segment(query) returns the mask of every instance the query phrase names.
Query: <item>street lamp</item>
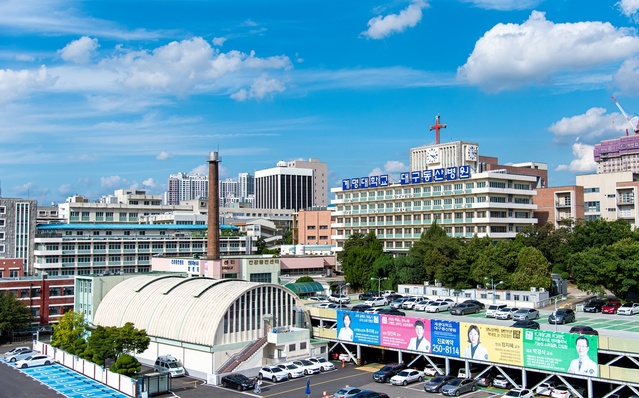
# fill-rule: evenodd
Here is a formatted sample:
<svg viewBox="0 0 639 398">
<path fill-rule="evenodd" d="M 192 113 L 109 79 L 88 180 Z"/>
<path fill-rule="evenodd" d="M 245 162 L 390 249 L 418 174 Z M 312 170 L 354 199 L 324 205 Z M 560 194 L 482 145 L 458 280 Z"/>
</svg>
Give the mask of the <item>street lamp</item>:
<svg viewBox="0 0 639 398">
<path fill-rule="evenodd" d="M 483 279 L 487 281 L 490 280 L 490 284 L 492 288 L 493 294 L 492 292 L 493 304 L 497 303 L 496 302 L 496 286 L 498 286 L 504 283 L 503 281 L 500 281 L 497 283 L 494 282 L 494 278 L 483 277 L 485 278 Z"/>
<path fill-rule="evenodd" d="M 555 326 L 555 332 L 557 332 L 558 331 L 557 326 L 557 320 L 556 316 L 557 308 L 557 303 L 559 300 L 564 301 L 567 299 L 566 297 L 562 296 L 560 297 L 555 297 L 554 300 L 554 311 L 553 315 L 555 316 L 554 320 Z"/>
<path fill-rule="evenodd" d="M 385 277 L 380 277 L 376 278 L 374 277 L 369 278 L 372 280 L 377 280 L 378 282 L 378 296 L 381 297 L 381 280 L 386 280 L 389 278 Z"/>
<path fill-rule="evenodd" d="M 347 283 L 340 285 L 339 289 L 340 295 L 339 299 L 340 307 L 341 308 L 343 303 L 342 302 L 342 291 L 344 287 L 346 287 L 350 286 L 350 283 Z"/>
</svg>

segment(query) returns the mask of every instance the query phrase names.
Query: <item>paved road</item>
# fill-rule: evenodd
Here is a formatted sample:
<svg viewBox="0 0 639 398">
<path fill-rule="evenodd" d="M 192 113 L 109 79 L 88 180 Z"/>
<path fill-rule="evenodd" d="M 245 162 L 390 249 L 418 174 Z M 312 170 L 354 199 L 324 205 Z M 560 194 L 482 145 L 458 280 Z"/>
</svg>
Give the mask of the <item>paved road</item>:
<svg viewBox="0 0 639 398">
<path fill-rule="evenodd" d="M 50 398 L 54 397 L 59 398 L 64 396 L 35 381 L 10 365 L 0 361 L 0 396 L 4 397 L 21 398 L 31 398 L 35 397 L 42 398 Z M 8 350 L 5 346 L 1 346 L 0 351 L 4 352 Z"/>
</svg>

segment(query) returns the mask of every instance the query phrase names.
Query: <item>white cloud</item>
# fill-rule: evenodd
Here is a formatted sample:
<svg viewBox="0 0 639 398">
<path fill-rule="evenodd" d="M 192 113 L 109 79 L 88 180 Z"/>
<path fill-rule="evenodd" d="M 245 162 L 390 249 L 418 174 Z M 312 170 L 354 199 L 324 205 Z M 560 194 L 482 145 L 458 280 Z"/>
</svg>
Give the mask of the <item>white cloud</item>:
<svg viewBox="0 0 639 398">
<path fill-rule="evenodd" d="M 639 59 L 635 58 L 631 58 L 624 61 L 618 71 L 614 75 L 612 80 L 621 93 L 627 94 L 633 96 L 635 96 L 639 87 Z"/>
<path fill-rule="evenodd" d="M 128 185 L 128 183 L 126 179 L 119 176 L 111 176 L 107 177 L 101 177 L 100 179 L 102 188 L 120 188 L 124 186 Z"/>
<path fill-rule="evenodd" d="M 237 101 L 244 101 L 248 99 L 263 99 L 266 97 L 272 98 L 273 93 L 281 92 L 285 90 L 285 85 L 276 79 L 269 79 L 265 76 L 261 76 L 255 80 L 248 90 L 242 89 L 230 96 Z"/>
<path fill-rule="evenodd" d="M 544 12 L 533 11 L 528 20 L 521 24 L 497 24 L 476 42 L 475 48 L 465 64 L 458 69 L 458 78 L 471 84 L 482 87 L 489 92 L 515 88 L 519 86 L 530 84 L 548 83 L 554 74 L 564 71 L 577 71 L 627 58 L 639 51 L 639 40 L 634 29 L 616 28 L 609 23 L 603 22 L 556 23 L 546 20 Z"/>
<path fill-rule="evenodd" d="M 153 178 L 148 178 L 142 182 L 143 187 L 148 188 L 155 188 L 157 185 Z"/>
<path fill-rule="evenodd" d="M 393 160 L 388 160 L 383 166 L 383 168 L 376 167 L 368 173 L 368 176 L 376 176 L 381 175 L 388 174 L 390 179 L 393 181 L 399 181 L 399 173 L 406 171 L 410 168 L 402 162 Z"/>
<path fill-rule="evenodd" d="M 227 38 L 223 37 L 216 37 L 212 39 L 212 43 L 216 46 L 223 46 L 224 44 L 227 40 Z"/>
<path fill-rule="evenodd" d="M 577 142 L 572 145 L 573 154 L 576 158 L 568 165 L 559 165 L 556 169 L 556 171 L 585 172 L 596 171 L 596 164 L 594 160 L 594 146 Z"/>
<path fill-rule="evenodd" d="M 57 52 L 63 60 L 81 64 L 85 64 L 90 62 L 98 47 L 99 47 L 98 40 L 84 36 L 68 44 L 62 49 Z"/>
<path fill-rule="evenodd" d="M 638 20 L 637 12 L 639 11 L 639 0 L 621 0 L 615 4 L 620 8 L 621 12 L 626 16 L 636 21 Z"/>
<path fill-rule="evenodd" d="M 22 70 L 18 71 L 9 69 L 0 69 L 0 103 L 7 102 L 20 97 L 34 91 L 52 86 L 55 82 L 55 78 L 48 73 L 47 68 L 43 66 L 36 70 Z"/>
<path fill-rule="evenodd" d="M 422 9 L 429 5 L 421 0 L 413 0 L 409 5 L 398 14 L 391 14 L 384 16 L 378 16 L 368 21 L 368 29 L 361 33 L 362 36 L 373 39 L 382 39 L 396 33 L 400 33 L 410 27 L 416 26 L 422 19 Z"/>
<path fill-rule="evenodd" d="M 487 9 L 493 9 L 502 11 L 519 10 L 531 9 L 535 7 L 539 4 L 545 0 L 463 0 L 461 1 L 471 3 L 480 8 Z"/>
<path fill-rule="evenodd" d="M 164 151 L 163 151 L 159 153 L 158 154 L 156 157 L 157 160 L 166 160 L 170 159 L 174 157 L 174 155 L 168 152 Z"/>
<path fill-rule="evenodd" d="M 565 117 L 551 125 L 548 129 L 554 136 L 555 142 L 572 142 L 576 137 L 580 137 L 583 142 L 592 143 L 600 141 L 602 137 L 606 138 L 616 136 L 623 132 L 627 127 L 625 120 L 621 114 L 617 113 L 606 114 L 606 108 L 591 108 L 584 114 L 569 117 Z"/>
</svg>

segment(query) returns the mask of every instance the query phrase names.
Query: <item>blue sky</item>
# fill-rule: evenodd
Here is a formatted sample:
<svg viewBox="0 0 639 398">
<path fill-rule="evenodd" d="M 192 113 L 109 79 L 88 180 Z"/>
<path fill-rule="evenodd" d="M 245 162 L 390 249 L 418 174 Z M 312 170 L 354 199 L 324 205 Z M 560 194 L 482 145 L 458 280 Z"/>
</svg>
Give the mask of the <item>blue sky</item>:
<svg viewBox="0 0 639 398">
<path fill-rule="evenodd" d="M 531 161 L 548 163 L 550 186 L 574 185 L 576 174 L 595 172 L 591 149 L 598 141 L 625 135 L 627 124 L 610 97 L 614 95 L 631 116 L 639 111 L 639 0 L 484 0 L 234 1 L 0 0 L 0 183 L 4 197 L 30 197 L 48 205 L 78 193 L 94 199 L 122 188 L 146 189 L 152 194 L 164 193 L 169 173 L 203 171 L 208 151 L 220 151 L 223 178 L 272 167 L 280 160 L 317 158 L 329 164 L 329 187 L 340 186 L 340 179 L 385 173 L 393 175 L 409 169 L 409 148 L 434 143 L 435 135 L 429 129 L 438 113 L 448 127 L 441 131 L 441 142 L 461 140 L 479 142 L 481 155 L 497 156 L 502 164 Z"/>
</svg>

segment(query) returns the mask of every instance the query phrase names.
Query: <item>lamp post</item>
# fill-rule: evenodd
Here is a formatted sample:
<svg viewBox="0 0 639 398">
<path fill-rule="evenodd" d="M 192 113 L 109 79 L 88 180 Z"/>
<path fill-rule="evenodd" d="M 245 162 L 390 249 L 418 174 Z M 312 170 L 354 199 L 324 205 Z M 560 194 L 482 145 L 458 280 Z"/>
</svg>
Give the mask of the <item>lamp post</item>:
<svg viewBox="0 0 639 398">
<path fill-rule="evenodd" d="M 385 277 L 380 277 L 376 278 L 374 277 L 369 278 L 372 280 L 377 280 L 378 282 L 378 296 L 381 297 L 381 280 L 386 280 L 389 278 Z"/>
<path fill-rule="evenodd" d="M 560 297 L 555 297 L 554 300 L 554 311 L 553 315 L 555 316 L 555 323 L 554 321 L 555 327 L 555 332 L 557 332 L 558 331 L 557 326 L 556 311 L 557 313 L 557 303 L 559 300 L 564 301 L 566 300 L 566 297 L 562 296 Z"/>
<path fill-rule="evenodd" d="M 340 295 L 339 299 L 340 309 L 342 306 L 342 291 L 344 287 L 346 287 L 350 286 L 350 283 L 345 283 L 347 284 L 343 284 L 339 286 Z"/>
<path fill-rule="evenodd" d="M 497 303 L 496 302 L 496 286 L 498 286 L 504 283 L 503 281 L 500 281 L 497 283 L 494 282 L 494 278 L 492 278 L 484 277 L 484 280 L 489 281 L 490 279 L 490 284 L 492 288 L 492 292 L 493 304 Z"/>
</svg>

